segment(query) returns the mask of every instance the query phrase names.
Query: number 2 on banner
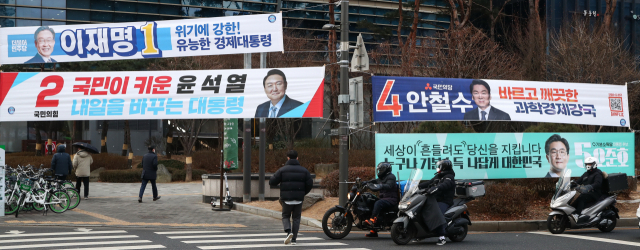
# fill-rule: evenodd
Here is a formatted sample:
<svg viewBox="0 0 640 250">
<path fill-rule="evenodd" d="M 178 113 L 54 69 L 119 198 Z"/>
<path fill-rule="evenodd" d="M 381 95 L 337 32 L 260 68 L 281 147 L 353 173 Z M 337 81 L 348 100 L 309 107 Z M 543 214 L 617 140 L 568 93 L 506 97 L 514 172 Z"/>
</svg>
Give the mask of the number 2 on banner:
<svg viewBox="0 0 640 250">
<path fill-rule="evenodd" d="M 400 111 L 403 111 L 403 107 L 399 102 L 399 95 L 395 94 L 391 95 L 391 104 L 386 104 L 386 101 L 388 98 L 395 81 L 396 80 L 387 80 L 384 87 L 379 99 L 377 102 L 376 107 L 377 111 L 393 111 L 393 117 L 397 117 L 400 116 Z"/>
<path fill-rule="evenodd" d="M 56 75 L 52 75 L 44 78 L 41 83 L 40 87 L 47 87 L 51 83 L 55 84 L 55 87 L 52 89 L 48 89 L 41 91 L 39 95 L 37 96 L 36 107 L 58 107 L 59 100 L 45 100 L 45 97 L 56 95 L 61 92 L 64 84 L 64 79 L 60 76 Z"/>
<path fill-rule="evenodd" d="M 142 56 L 146 58 L 153 57 L 162 57 L 162 53 L 160 49 L 158 49 L 157 36 L 157 24 L 154 22 L 148 22 L 139 29 L 143 32 L 144 36 L 144 43 L 145 47 L 141 51 Z"/>
</svg>

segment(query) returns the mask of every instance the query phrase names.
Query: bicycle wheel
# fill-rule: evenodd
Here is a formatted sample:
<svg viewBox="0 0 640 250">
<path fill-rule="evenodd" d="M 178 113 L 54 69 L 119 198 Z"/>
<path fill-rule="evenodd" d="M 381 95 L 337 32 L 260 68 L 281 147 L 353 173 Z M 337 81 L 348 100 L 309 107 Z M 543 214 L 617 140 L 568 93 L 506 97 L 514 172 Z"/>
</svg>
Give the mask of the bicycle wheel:
<svg viewBox="0 0 640 250">
<path fill-rule="evenodd" d="M 68 209 L 69 205 L 69 195 L 63 190 L 55 190 L 49 197 L 48 201 L 49 205 L 49 209 L 54 212 L 57 213 L 62 213 L 64 212 Z"/>
<path fill-rule="evenodd" d="M 45 207 L 45 205 L 43 204 L 38 203 L 34 196 L 34 201 L 32 204 L 34 210 L 38 211 L 42 211 Z M 42 197 L 43 201 L 45 197 L 44 196 L 45 192 L 43 189 L 39 189 L 34 191 L 34 195 L 38 197 Z"/>
<path fill-rule="evenodd" d="M 69 207 L 68 209 L 70 210 L 75 208 L 80 204 L 81 200 L 80 196 L 78 192 L 75 188 L 67 188 L 65 189 L 70 198 L 69 202 Z"/>
<path fill-rule="evenodd" d="M 18 209 L 19 194 L 11 194 L 12 190 L 6 190 L 5 193 L 5 205 L 4 209 L 5 215 L 9 215 L 15 213 Z"/>
<path fill-rule="evenodd" d="M 15 217 L 17 218 L 19 214 L 20 209 L 21 211 L 23 201 L 24 199 L 24 195 L 25 197 L 24 193 L 20 193 L 20 195 L 17 201 L 17 208 L 18 208 L 15 212 Z"/>
</svg>

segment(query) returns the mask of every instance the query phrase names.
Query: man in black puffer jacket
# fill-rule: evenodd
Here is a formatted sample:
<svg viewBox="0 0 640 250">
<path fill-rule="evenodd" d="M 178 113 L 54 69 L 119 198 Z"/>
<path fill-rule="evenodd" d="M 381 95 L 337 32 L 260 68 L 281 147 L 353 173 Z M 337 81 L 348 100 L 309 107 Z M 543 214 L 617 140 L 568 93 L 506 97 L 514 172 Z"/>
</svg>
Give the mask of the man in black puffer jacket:
<svg viewBox="0 0 640 250">
<path fill-rule="evenodd" d="M 576 223 L 581 224 L 589 221 L 589 216 L 581 215 L 582 210 L 584 209 L 586 205 L 598 201 L 602 195 L 601 188 L 602 190 L 603 175 L 602 171 L 597 168 L 597 159 L 594 157 L 587 157 L 584 162 L 585 168 L 587 171 L 578 179 L 574 182 L 571 182 L 571 187 L 576 187 L 580 194 L 573 204 L 575 211 L 571 215 L 576 222 Z"/>
<path fill-rule="evenodd" d="M 72 170 L 72 162 L 69 154 L 65 152 L 66 146 L 64 145 L 59 145 L 57 148 L 57 153 L 53 157 L 51 163 L 51 168 L 56 176 L 61 180 L 66 180 L 68 175 Z"/>
<path fill-rule="evenodd" d="M 305 168 L 301 166 L 298 160 L 298 153 L 294 150 L 290 150 L 287 154 L 288 160 L 284 166 L 276 171 L 271 177 L 269 181 L 269 186 L 276 186 L 280 183 L 280 199 L 282 207 L 282 219 L 284 230 L 287 234 L 284 243 L 287 244 L 291 243 L 295 246 L 300 223 L 302 208 L 302 203 L 306 194 L 310 192 L 313 186 L 313 181 L 309 171 Z M 291 217 L 293 217 L 293 226 L 290 221 Z"/>
<path fill-rule="evenodd" d="M 396 176 L 391 173 L 391 165 L 387 162 L 381 162 L 376 168 L 377 175 L 378 179 L 374 179 L 370 181 L 363 183 L 365 186 L 367 183 L 380 184 L 378 189 L 374 190 L 371 186 L 372 191 L 379 191 L 380 199 L 374 203 L 371 219 L 363 221 L 373 228 L 377 221 L 378 217 L 381 212 L 398 206 L 399 199 L 398 196 L 398 187 L 396 181 Z M 364 235 L 367 237 L 379 237 L 376 231 L 372 229 L 369 234 Z"/>
<path fill-rule="evenodd" d="M 447 159 L 437 162 L 437 173 L 430 181 L 419 184 L 419 189 L 427 189 L 426 192 L 431 195 L 435 195 L 438 206 L 443 215 L 453 204 L 453 199 L 455 195 L 455 173 L 453 170 L 451 161 Z M 438 234 L 439 238 L 437 245 L 444 245 L 446 242 L 445 237 L 446 233 L 445 230 L 447 224 L 444 224 L 433 230 Z"/>
</svg>

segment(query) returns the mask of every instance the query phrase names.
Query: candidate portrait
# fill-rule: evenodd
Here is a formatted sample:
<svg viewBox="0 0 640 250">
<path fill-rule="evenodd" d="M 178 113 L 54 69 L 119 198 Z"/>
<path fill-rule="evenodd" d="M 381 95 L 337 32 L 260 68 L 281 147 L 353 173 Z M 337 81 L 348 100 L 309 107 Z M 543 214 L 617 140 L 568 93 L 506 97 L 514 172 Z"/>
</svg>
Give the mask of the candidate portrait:
<svg viewBox="0 0 640 250">
<path fill-rule="evenodd" d="M 482 80 L 473 80 L 470 86 L 470 91 L 472 95 L 472 99 L 478 107 L 470 111 L 465 112 L 464 116 L 464 120 L 511 120 L 510 116 L 505 112 L 490 105 L 491 97 L 491 89 L 488 83 Z"/>
<path fill-rule="evenodd" d="M 549 171 L 544 178 L 559 177 L 566 168 L 569 161 L 570 155 L 569 157 L 570 147 L 569 142 L 564 138 L 557 134 L 550 136 L 545 143 L 545 148 L 546 158 L 550 165 Z"/>
<path fill-rule="evenodd" d="M 266 95 L 269 100 L 259 105 L 256 110 L 255 117 L 267 117 L 272 118 L 279 117 L 294 109 L 303 103 L 291 98 L 286 93 L 288 83 L 285 75 L 281 70 L 275 69 L 271 69 L 263 79 L 263 87 Z"/>
<path fill-rule="evenodd" d="M 57 62 L 50 56 L 53 52 L 55 44 L 55 31 L 48 26 L 41 26 L 35 31 L 34 35 L 34 39 L 37 52 L 34 57 L 25 62 L 25 64 L 36 63 L 53 63 Z"/>
</svg>

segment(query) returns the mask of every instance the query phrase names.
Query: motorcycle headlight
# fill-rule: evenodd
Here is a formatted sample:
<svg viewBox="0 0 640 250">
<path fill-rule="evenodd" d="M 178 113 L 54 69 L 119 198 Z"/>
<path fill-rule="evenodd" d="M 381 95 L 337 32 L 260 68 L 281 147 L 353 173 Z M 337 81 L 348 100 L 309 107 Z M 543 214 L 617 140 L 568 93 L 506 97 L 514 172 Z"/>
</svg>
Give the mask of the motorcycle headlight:
<svg viewBox="0 0 640 250">
<path fill-rule="evenodd" d="M 406 203 L 399 204 L 398 208 L 401 210 L 405 210 L 406 209 L 410 206 L 411 202 L 404 202 Z"/>
<path fill-rule="evenodd" d="M 351 201 L 351 193 L 348 193 L 347 197 L 349 201 L 350 199 Z"/>
</svg>

